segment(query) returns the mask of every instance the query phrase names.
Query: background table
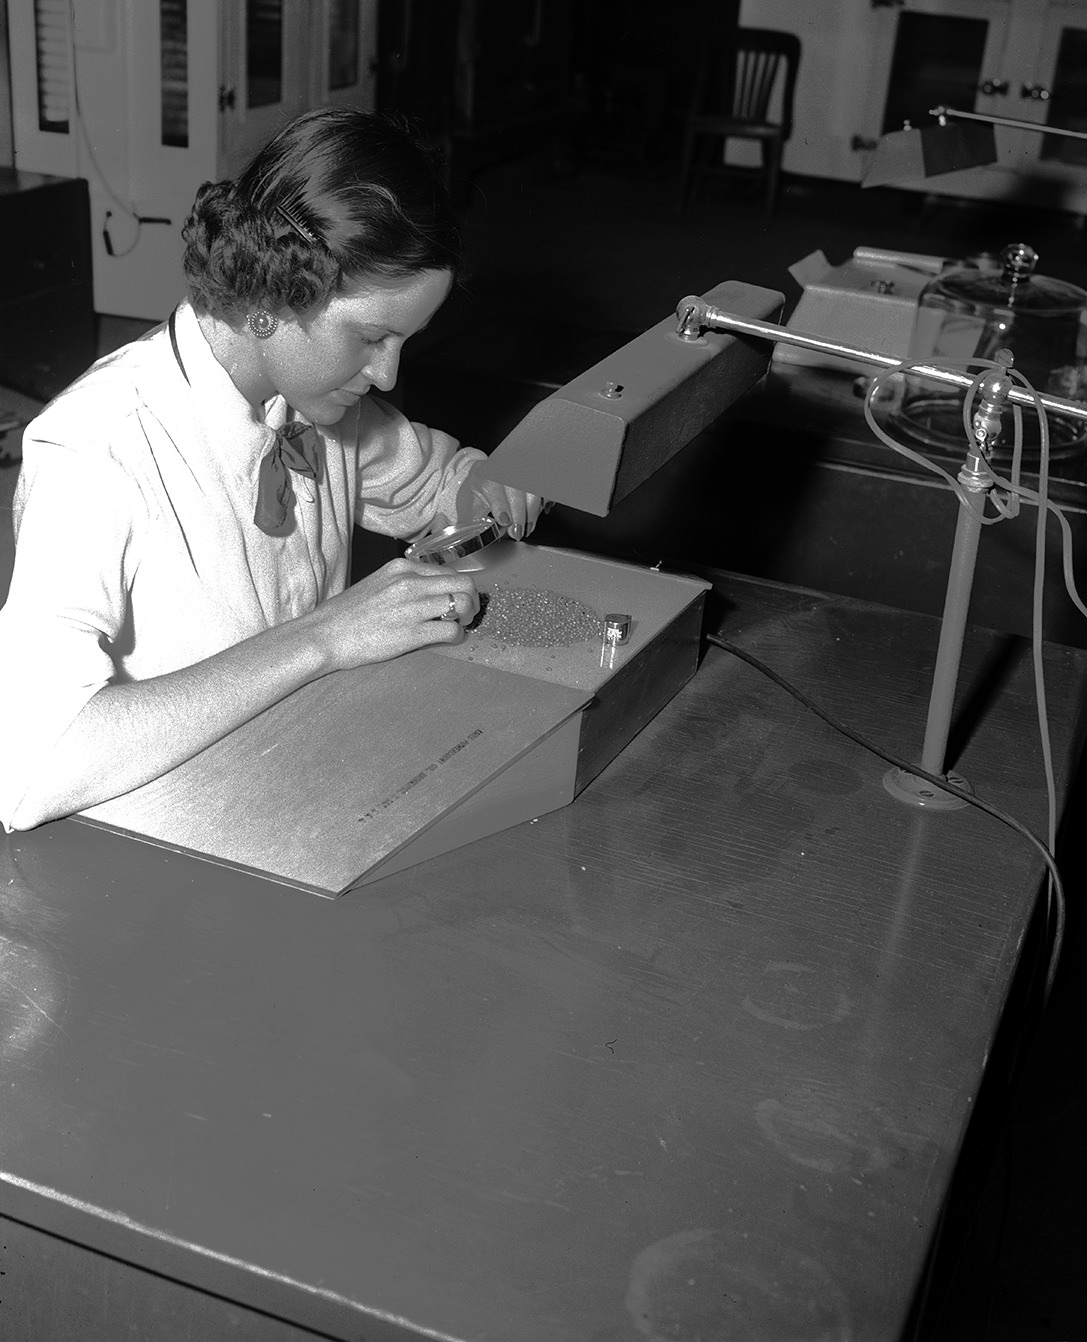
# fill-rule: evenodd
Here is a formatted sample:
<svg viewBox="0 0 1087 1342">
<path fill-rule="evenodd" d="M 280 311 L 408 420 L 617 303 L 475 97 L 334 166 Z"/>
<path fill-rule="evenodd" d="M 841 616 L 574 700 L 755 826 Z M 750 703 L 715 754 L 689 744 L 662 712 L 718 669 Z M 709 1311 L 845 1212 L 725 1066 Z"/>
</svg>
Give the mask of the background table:
<svg viewBox="0 0 1087 1342">
<path fill-rule="evenodd" d="M 744 662 L 711 647 L 693 681 L 570 807 L 331 902 L 65 820 L 6 840 L 0 850 L 0 1115 L 0 1207 L 3 1250 L 0 1328 L 6 1342 L 102 1338 L 444 1338 L 539 1342 L 730 1338 L 888 1339 L 905 1329 L 1041 884 L 1042 863 L 1030 843 L 975 809 L 930 815 L 893 800 L 880 783 L 887 765 L 826 725 Z M 725 575 L 715 589 L 722 631 L 894 753 L 918 756 L 938 626 L 930 617 Z M 967 645 L 954 764 L 983 796 L 1041 832 L 1046 821 L 1028 650 L 1021 640 L 974 632 Z M 1085 652 L 1051 646 L 1046 657 L 1058 768 L 1065 779 L 1081 748 Z"/>
</svg>

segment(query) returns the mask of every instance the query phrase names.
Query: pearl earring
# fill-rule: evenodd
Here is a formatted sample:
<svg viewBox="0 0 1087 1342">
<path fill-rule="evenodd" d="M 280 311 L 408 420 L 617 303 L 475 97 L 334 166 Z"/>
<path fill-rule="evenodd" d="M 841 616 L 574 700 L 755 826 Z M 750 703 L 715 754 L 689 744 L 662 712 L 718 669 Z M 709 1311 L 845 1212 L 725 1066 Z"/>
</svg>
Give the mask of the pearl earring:
<svg viewBox="0 0 1087 1342">
<path fill-rule="evenodd" d="M 276 315 L 262 308 L 258 308 L 248 315 L 246 319 L 248 328 L 257 339 L 264 340 L 272 336 L 278 328 L 279 320 Z"/>
</svg>

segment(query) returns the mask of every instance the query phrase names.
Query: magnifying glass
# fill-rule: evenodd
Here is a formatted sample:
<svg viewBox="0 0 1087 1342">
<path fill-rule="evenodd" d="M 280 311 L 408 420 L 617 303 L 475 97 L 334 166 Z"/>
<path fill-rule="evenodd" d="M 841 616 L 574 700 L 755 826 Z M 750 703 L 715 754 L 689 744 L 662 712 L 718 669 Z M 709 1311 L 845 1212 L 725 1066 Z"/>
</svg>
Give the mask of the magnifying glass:
<svg viewBox="0 0 1087 1342">
<path fill-rule="evenodd" d="M 488 517 L 470 523 L 451 526 L 424 538 L 408 547 L 406 551 L 407 558 L 438 565 L 447 565 L 471 556 L 504 537 L 507 532 L 492 518 Z"/>
</svg>

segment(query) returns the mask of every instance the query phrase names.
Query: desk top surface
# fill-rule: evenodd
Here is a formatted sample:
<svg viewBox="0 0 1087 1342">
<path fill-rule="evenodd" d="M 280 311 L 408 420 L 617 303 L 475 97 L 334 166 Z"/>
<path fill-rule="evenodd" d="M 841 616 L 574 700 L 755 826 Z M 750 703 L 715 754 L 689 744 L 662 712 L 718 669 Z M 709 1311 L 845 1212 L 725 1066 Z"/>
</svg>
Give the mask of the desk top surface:
<svg viewBox="0 0 1087 1342">
<path fill-rule="evenodd" d="M 713 647 L 693 681 L 571 806 L 331 902 L 69 821 L 5 839 L 0 849 L 0 1056 L 5 1087 L 0 1166 L 5 1211 L 31 1224 L 337 1337 L 495 1339 L 511 1342 L 719 1338 L 887 1339 L 905 1322 L 1042 875 L 1037 853 L 1011 830 L 973 809 L 933 815 L 894 801 L 880 783 L 887 766 L 838 734 L 746 664 Z M 909 759 L 919 755 L 938 622 L 877 606 L 729 577 L 721 629 L 862 732 Z M 970 737 L 955 764 L 982 795 L 1044 833 L 1046 807 L 1026 646 L 978 633 L 968 641 L 960 695 Z M 1059 766 L 1073 754 L 1087 653 L 1047 649 L 1049 702 Z"/>
<path fill-rule="evenodd" d="M 784 364 L 772 366 L 769 374 L 738 403 L 734 412 L 736 419 L 807 436 L 818 441 L 827 459 L 895 474 L 934 479 L 925 469 L 881 443 L 870 430 L 864 415 L 865 378 L 833 369 Z M 1064 456 L 1056 455 L 1049 468 L 1049 489 L 1052 499 L 1062 505 L 1082 509 L 1087 499 L 1087 451 L 1081 448 Z M 921 454 L 953 476 L 962 467 L 966 452 L 965 436 L 961 451 L 927 445 L 905 438 L 881 398 L 873 408 L 874 420 L 896 441 Z M 1037 463 L 1032 466 L 1029 453 L 1024 463 L 1023 480 L 1030 487 L 1037 487 Z M 997 460 L 997 473 L 1009 474 L 1010 464 Z M 1011 440 L 1010 423 L 1003 428 L 1004 440 Z"/>
</svg>

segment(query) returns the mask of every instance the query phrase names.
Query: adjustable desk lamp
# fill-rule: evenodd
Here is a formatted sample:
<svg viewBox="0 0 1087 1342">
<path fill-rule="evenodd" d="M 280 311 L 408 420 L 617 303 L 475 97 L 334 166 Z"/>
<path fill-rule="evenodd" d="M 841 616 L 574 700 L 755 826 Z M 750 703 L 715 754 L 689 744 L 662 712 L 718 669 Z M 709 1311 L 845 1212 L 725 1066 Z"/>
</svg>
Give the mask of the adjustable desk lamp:
<svg viewBox="0 0 1087 1342">
<path fill-rule="evenodd" d="M 718 407 L 735 399 L 735 390 L 717 390 L 708 364 L 720 350 L 718 332 L 782 342 L 889 369 L 900 367 L 899 358 L 806 334 L 719 306 L 730 291 L 741 296 L 761 293 L 744 284 L 723 285 L 703 296 L 685 297 L 677 307 L 677 325 L 663 323 L 536 406 L 490 457 L 490 472 L 495 479 L 601 516 L 623 494 L 646 477 L 715 417 Z M 1016 385 L 1008 374 L 1012 355 L 1004 353 L 1003 365 L 980 378 L 946 367 L 910 364 L 910 374 L 968 390 L 977 388 L 978 404 L 973 416 L 973 439 L 957 481 L 973 506 L 961 505 L 958 517 L 920 768 L 957 786 L 963 781 L 946 774 L 946 751 L 981 527 L 980 512 L 996 482 L 987 460 L 1000 430 L 1001 411 L 1007 404 L 1036 407 L 1087 420 L 1087 404 L 1029 392 Z M 966 804 L 949 792 L 936 792 L 930 781 L 895 769 L 884 781 L 892 795 L 917 806 L 942 809 Z M 639 378 L 652 384 L 656 398 L 665 382 L 682 388 L 647 406 Z M 624 396 L 637 412 L 625 415 Z"/>
</svg>

